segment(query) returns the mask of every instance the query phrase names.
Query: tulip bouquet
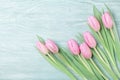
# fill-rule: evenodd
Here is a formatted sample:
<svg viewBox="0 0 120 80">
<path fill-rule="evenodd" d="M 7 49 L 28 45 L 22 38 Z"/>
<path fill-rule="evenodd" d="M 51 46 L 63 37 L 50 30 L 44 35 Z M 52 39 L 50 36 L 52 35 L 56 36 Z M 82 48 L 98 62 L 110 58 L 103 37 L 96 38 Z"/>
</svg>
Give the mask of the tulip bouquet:
<svg viewBox="0 0 120 80">
<path fill-rule="evenodd" d="M 40 37 L 38 36 L 39 41 L 37 43 L 37 49 L 42 53 L 41 55 L 52 65 L 56 68 L 60 70 L 70 77 L 71 80 L 80 80 L 78 79 L 87 80 L 119 80 L 120 78 L 120 71 L 119 67 L 120 61 L 120 42 L 119 37 L 115 23 L 110 10 L 106 5 L 107 11 L 101 11 L 101 12 L 94 6 L 93 8 L 94 16 L 90 16 L 88 19 L 88 25 L 90 28 L 92 33 L 91 33 L 87 31 L 85 33 L 76 35 L 77 39 L 78 40 L 72 39 L 71 39 L 67 42 L 68 48 L 64 48 L 58 45 L 52 40 L 49 40 L 51 39 L 45 41 Z M 79 44 L 78 43 L 78 42 L 76 42 L 79 41 Z"/>
</svg>

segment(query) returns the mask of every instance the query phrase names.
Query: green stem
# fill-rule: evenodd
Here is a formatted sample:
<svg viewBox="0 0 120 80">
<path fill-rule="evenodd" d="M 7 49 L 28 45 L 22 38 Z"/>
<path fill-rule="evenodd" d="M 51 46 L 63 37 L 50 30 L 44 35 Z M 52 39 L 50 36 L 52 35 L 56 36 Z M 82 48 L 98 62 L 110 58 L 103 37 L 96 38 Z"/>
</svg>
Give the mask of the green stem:
<svg viewBox="0 0 120 80">
<path fill-rule="evenodd" d="M 58 55 L 61 59 L 62 59 L 66 66 L 73 70 L 73 71 L 79 75 L 83 78 L 85 79 L 83 80 L 87 80 L 85 76 L 78 70 L 77 69 L 77 68 L 70 65 L 66 60 L 62 54 L 61 56 L 59 52 Z"/>
<path fill-rule="evenodd" d="M 98 34 L 102 40 L 103 42 L 104 40 L 100 32 L 98 30 Z"/>
<path fill-rule="evenodd" d="M 88 70 L 93 74 L 92 70 L 90 68 L 86 63 L 87 62 L 84 62 L 80 55 L 78 55 L 79 59 Z"/>
<path fill-rule="evenodd" d="M 68 65 L 70 69 L 71 69 L 75 72 L 81 77 L 85 80 L 87 80 L 87 78 L 80 72 L 78 71 L 80 70 L 76 70 L 78 69 L 71 67 L 73 66 Z"/>
<path fill-rule="evenodd" d="M 48 56 L 52 61 L 56 63 L 55 59 L 48 53 L 47 56 L 48 54 Z"/>
<path fill-rule="evenodd" d="M 113 39 L 115 42 L 115 38 L 114 33 L 112 29 L 113 28 L 110 28 L 110 32 Z"/>
<path fill-rule="evenodd" d="M 90 72 L 94 75 L 95 75 L 96 78 L 98 79 L 98 78 L 94 72 L 93 71 L 91 67 L 84 57 L 82 55 L 81 58 L 83 61 L 83 62 L 86 66 L 86 68 L 88 68 Z"/>
<path fill-rule="evenodd" d="M 64 55 L 63 57 L 60 53 L 57 53 L 58 55 L 61 59 L 62 60 L 64 60 L 62 61 L 68 65 L 69 64 L 65 58 L 64 59 Z"/>
<path fill-rule="evenodd" d="M 97 50 L 98 49 L 94 48 L 95 51 L 101 60 L 102 61 L 105 63 L 104 59 L 102 58 L 100 54 Z"/>
<path fill-rule="evenodd" d="M 56 68 L 60 70 L 66 74 L 67 75 L 68 75 L 71 80 L 77 80 L 70 71 L 66 69 L 67 68 L 60 63 L 58 61 L 57 64 L 52 61 L 54 60 L 52 60 L 48 57 L 44 56 L 45 59 L 52 65 Z"/>
<path fill-rule="evenodd" d="M 115 66 L 113 67 L 117 74 L 120 79 L 120 74 L 116 64 L 115 63 L 110 54 L 108 50 L 106 49 L 107 52 L 110 60 L 112 64 L 112 66 Z"/>
<path fill-rule="evenodd" d="M 98 50 L 99 51 L 106 62 L 106 63 L 110 65 L 106 56 L 105 53 L 104 53 L 99 49 L 101 48 L 97 48 Z"/>
<path fill-rule="evenodd" d="M 107 57 L 104 55 L 103 55 L 105 60 L 107 63 L 104 63 L 108 68 L 112 70 L 108 61 Z M 105 54 L 99 49 L 99 48 L 98 49 L 101 54 Z M 104 62 L 104 61 L 103 60 L 103 62 Z"/>
<path fill-rule="evenodd" d="M 81 73 L 82 72 L 78 70 L 80 69 L 78 69 L 74 66 L 72 66 L 68 64 L 67 66 L 71 69 L 81 77 L 85 80 L 87 80 L 87 78 Z"/>
<path fill-rule="evenodd" d="M 96 65 L 92 59 L 90 59 L 91 62 L 97 70 L 104 78 L 105 80 L 109 80 L 99 69 Z"/>
<path fill-rule="evenodd" d="M 107 64 L 100 60 L 100 58 L 94 53 L 96 52 L 93 52 L 94 56 L 98 59 L 99 62 L 105 70 L 105 71 L 109 72 L 107 73 L 110 74 L 110 77 L 111 75 L 114 80 L 118 80 L 118 77 L 117 76 L 111 68 L 110 65 Z"/>
</svg>

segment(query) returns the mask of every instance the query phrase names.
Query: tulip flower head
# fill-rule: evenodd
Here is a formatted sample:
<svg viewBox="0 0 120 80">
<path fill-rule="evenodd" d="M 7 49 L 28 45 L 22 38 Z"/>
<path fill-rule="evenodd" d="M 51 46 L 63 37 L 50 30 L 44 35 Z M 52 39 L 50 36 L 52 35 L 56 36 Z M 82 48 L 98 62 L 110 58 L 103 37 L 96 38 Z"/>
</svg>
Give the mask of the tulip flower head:
<svg viewBox="0 0 120 80">
<path fill-rule="evenodd" d="M 79 55 L 80 51 L 79 46 L 76 40 L 72 39 L 68 41 L 68 47 L 73 54 L 75 55 Z"/>
<path fill-rule="evenodd" d="M 109 29 L 112 28 L 113 24 L 112 18 L 109 13 L 110 12 L 105 12 L 102 16 L 102 21 L 105 27 Z"/>
<path fill-rule="evenodd" d="M 39 51 L 40 49 L 40 52 L 44 53 L 42 54 L 47 54 L 48 53 L 48 49 L 47 48 L 42 42 L 38 41 L 36 44 L 36 45 L 38 49 Z"/>
<path fill-rule="evenodd" d="M 54 41 L 51 40 L 47 40 L 45 43 L 45 44 L 48 49 L 49 50 L 53 53 L 58 53 L 59 50 L 57 46 Z"/>
<path fill-rule="evenodd" d="M 87 43 L 90 48 L 95 48 L 96 46 L 96 41 L 93 36 L 92 36 L 90 32 L 86 32 L 83 34 L 85 42 Z"/>
<path fill-rule="evenodd" d="M 90 16 L 88 19 L 88 23 L 93 30 L 97 32 L 100 30 L 100 26 L 99 22 L 94 16 Z"/>
<path fill-rule="evenodd" d="M 90 49 L 86 43 L 82 43 L 80 46 L 81 54 L 84 58 L 89 59 L 92 57 L 92 53 Z"/>
</svg>

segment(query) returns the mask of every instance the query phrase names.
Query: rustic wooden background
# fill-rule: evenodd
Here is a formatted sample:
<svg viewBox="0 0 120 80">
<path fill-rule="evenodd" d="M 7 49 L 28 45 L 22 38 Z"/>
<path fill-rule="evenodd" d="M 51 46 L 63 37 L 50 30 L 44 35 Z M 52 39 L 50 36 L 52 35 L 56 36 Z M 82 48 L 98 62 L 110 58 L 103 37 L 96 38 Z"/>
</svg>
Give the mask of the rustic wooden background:
<svg viewBox="0 0 120 80">
<path fill-rule="evenodd" d="M 59 71 L 55 69 L 48 63 L 43 59 L 35 48 L 35 44 L 37 40 L 36 36 L 37 34 L 44 38 L 45 39 L 50 38 L 57 42 L 58 44 L 62 45 L 66 45 L 66 41 L 71 38 L 75 38 L 73 37 L 79 32 L 83 32 L 90 29 L 88 27 L 86 24 L 88 16 L 93 15 L 92 9 L 93 5 L 96 5 L 100 10 L 100 8 L 104 8 L 104 3 L 106 3 L 111 9 L 115 16 L 118 28 L 120 25 L 120 0 L 0 0 L 0 80 L 70 80 L 68 77 Z"/>
</svg>

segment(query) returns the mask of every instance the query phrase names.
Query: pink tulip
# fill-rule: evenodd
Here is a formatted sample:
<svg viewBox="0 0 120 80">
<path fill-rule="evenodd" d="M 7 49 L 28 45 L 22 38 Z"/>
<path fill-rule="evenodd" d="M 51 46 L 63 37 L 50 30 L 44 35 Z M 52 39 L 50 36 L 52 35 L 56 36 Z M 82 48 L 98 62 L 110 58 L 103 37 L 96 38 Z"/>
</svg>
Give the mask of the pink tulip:
<svg viewBox="0 0 120 80">
<path fill-rule="evenodd" d="M 73 39 L 72 39 L 68 41 L 68 47 L 73 54 L 75 55 L 79 55 L 80 51 L 79 46 L 77 42 L 78 41 L 76 41 Z"/>
<path fill-rule="evenodd" d="M 90 49 L 86 43 L 82 43 L 80 46 L 81 54 L 84 58 L 89 59 L 92 57 L 92 53 Z"/>
<path fill-rule="evenodd" d="M 44 54 L 47 54 L 48 52 L 48 50 L 46 46 L 42 43 L 38 41 L 36 44 L 37 48 Z"/>
<path fill-rule="evenodd" d="M 48 40 L 44 43 L 46 43 L 46 47 L 53 53 L 58 53 L 59 50 L 56 44 L 51 40 Z"/>
<path fill-rule="evenodd" d="M 91 32 L 86 32 L 83 34 L 85 42 L 87 43 L 90 48 L 95 48 L 96 46 L 96 42 L 94 38 L 90 33 Z"/>
<path fill-rule="evenodd" d="M 110 12 L 105 12 L 102 16 L 102 20 L 105 27 L 109 29 L 112 28 L 113 24 L 112 18 L 111 17 L 109 13 Z"/>
<path fill-rule="evenodd" d="M 90 16 L 88 19 L 88 23 L 93 30 L 97 32 L 100 30 L 100 25 L 98 21 L 94 16 Z"/>
</svg>

